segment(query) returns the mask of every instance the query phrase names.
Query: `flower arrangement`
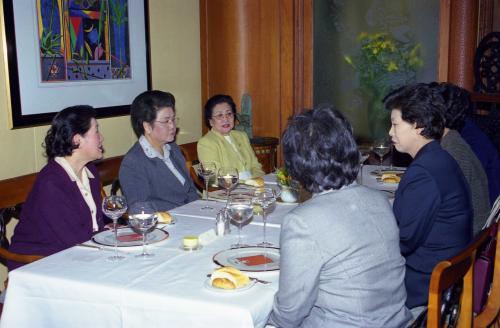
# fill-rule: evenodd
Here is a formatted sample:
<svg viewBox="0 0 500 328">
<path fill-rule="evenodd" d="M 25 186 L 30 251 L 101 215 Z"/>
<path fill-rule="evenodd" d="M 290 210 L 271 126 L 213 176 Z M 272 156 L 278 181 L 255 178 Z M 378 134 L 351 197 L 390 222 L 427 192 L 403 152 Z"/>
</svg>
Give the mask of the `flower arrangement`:
<svg viewBox="0 0 500 328">
<path fill-rule="evenodd" d="M 388 91 L 387 89 L 405 84 L 415 80 L 416 73 L 423 63 L 419 53 L 421 45 L 418 43 L 408 42 L 404 42 L 397 40 L 388 33 L 380 33 L 372 34 L 362 33 L 357 37 L 360 44 L 360 52 L 356 57 L 344 56 L 346 62 L 359 72 L 360 86 L 367 88 Z"/>
<path fill-rule="evenodd" d="M 283 168 L 279 168 L 276 170 L 277 182 L 278 184 L 284 186 L 291 186 L 292 180 L 292 178 L 285 167 L 281 167 Z"/>
<path fill-rule="evenodd" d="M 344 56 L 344 60 L 359 73 L 359 84 L 363 92 L 367 95 L 370 102 L 368 116 L 372 137 L 377 138 L 386 133 L 388 122 L 388 112 L 384 110 L 382 100 L 385 95 L 392 90 L 398 87 L 415 81 L 417 71 L 423 64 L 420 54 L 421 45 L 410 41 L 404 42 L 396 39 L 391 35 L 387 33 L 377 33 L 373 34 L 361 33 L 358 37 L 360 48 L 358 55 L 352 57 L 347 55 Z"/>
</svg>

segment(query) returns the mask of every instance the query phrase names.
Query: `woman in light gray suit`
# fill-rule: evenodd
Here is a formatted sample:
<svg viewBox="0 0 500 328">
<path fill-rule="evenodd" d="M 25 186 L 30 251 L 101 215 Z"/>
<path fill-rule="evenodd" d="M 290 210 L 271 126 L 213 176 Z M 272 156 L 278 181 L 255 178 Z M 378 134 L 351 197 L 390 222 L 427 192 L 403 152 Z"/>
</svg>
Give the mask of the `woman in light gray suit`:
<svg viewBox="0 0 500 328">
<path fill-rule="evenodd" d="M 359 155 L 349 122 L 337 111 L 331 107 L 323 106 L 317 109 L 298 114 L 292 118 L 283 136 L 283 147 L 286 166 L 293 177 L 300 182 L 305 189 L 313 193 L 313 197 L 290 212 L 283 220 L 280 240 L 281 254 L 280 281 L 269 323 L 278 327 L 405 327 L 412 318 L 405 305 L 406 295 L 404 284 L 405 262 L 400 253 L 398 228 L 390 205 L 386 197 L 379 192 L 356 184 L 355 180 L 359 169 Z"/>
</svg>

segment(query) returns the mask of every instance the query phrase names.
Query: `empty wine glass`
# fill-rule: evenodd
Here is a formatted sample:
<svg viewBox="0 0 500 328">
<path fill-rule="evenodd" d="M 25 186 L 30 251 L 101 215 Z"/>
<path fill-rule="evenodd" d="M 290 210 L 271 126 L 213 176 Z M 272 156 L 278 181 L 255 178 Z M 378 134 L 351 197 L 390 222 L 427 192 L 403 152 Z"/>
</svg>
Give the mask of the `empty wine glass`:
<svg viewBox="0 0 500 328">
<path fill-rule="evenodd" d="M 214 175 L 215 177 L 216 170 L 216 166 L 214 162 L 200 162 L 197 168 L 197 171 L 200 176 L 204 179 L 205 185 L 206 194 L 205 195 L 205 200 L 208 201 L 208 191 L 209 181 Z M 206 205 L 201 208 L 203 210 L 211 210 L 214 208 L 208 205 Z"/>
<path fill-rule="evenodd" d="M 370 154 L 372 151 L 372 146 L 368 145 L 361 145 L 357 147 L 360 154 L 360 169 L 358 174 L 359 178 L 359 184 L 362 184 L 363 182 L 363 168 L 365 161 L 369 158 Z"/>
<path fill-rule="evenodd" d="M 226 195 L 228 202 L 229 200 L 230 190 L 235 187 L 238 183 L 239 178 L 239 174 L 237 169 L 233 167 L 221 167 L 218 171 L 218 185 L 222 188 L 226 190 Z"/>
<path fill-rule="evenodd" d="M 103 213 L 113 221 L 114 241 L 114 255 L 107 258 L 112 261 L 119 261 L 125 259 L 125 257 L 121 255 L 118 255 L 117 249 L 118 245 L 117 232 L 117 220 L 125 213 L 127 209 L 127 205 L 125 197 L 118 195 L 112 195 L 104 198 L 102 203 L 102 207 Z"/>
<path fill-rule="evenodd" d="M 241 229 L 243 224 L 248 221 L 253 217 L 253 211 L 252 202 L 250 198 L 233 198 L 228 201 L 228 213 L 230 217 L 233 222 L 238 228 L 238 240 L 237 244 L 231 245 L 232 248 L 239 248 L 245 246 L 241 242 Z"/>
<path fill-rule="evenodd" d="M 130 206 L 128 222 L 133 231 L 137 233 L 142 235 L 142 253 L 135 256 L 142 258 L 149 258 L 155 255 L 152 253 L 148 253 L 146 247 L 146 238 L 148 233 L 154 230 L 158 220 L 158 217 L 156 213 L 156 209 L 152 203 L 148 202 L 137 202 Z"/>
<path fill-rule="evenodd" d="M 265 247 L 272 246 L 272 243 L 267 242 L 266 237 L 266 215 L 270 213 L 274 210 L 276 202 L 276 196 L 274 190 L 270 188 L 260 188 L 255 191 L 254 196 L 252 200 L 254 204 L 262 208 L 263 228 L 263 241 L 257 245 Z"/>
<path fill-rule="evenodd" d="M 379 157 L 380 161 L 379 170 L 379 174 L 382 174 L 382 169 L 383 159 L 386 154 L 390 151 L 391 144 L 389 139 L 386 137 L 374 141 L 373 147 L 373 152 Z"/>
</svg>

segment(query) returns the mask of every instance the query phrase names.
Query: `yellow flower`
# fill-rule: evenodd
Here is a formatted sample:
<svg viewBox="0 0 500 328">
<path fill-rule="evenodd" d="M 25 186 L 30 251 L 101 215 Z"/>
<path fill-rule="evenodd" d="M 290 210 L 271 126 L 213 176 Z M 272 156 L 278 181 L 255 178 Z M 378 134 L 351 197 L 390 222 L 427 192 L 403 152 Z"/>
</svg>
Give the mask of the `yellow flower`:
<svg viewBox="0 0 500 328">
<path fill-rule="evenodd" d="M 396 63 L 392 61 L 390 61 L 387 66 L 387 71 L 390 72 L 397 71 L 398 69 L 398 67 Z"/>
</svg>

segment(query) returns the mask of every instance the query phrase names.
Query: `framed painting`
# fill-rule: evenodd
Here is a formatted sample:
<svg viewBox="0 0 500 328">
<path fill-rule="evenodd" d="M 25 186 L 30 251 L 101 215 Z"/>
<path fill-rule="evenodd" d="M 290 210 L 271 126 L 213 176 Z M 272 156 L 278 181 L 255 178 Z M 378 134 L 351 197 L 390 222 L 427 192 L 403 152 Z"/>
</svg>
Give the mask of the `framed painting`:
<svg viewBox="0 0 500 328">
<path fill-rule="evenodd" d="M 3 3 L 8 74 L 6 79 L 10 98 L 12 127 L 17 128 L 45 124 L 49 123 L 56 113 L 65 107 L 84 104 L 93 106 L 97 111 L 100 118 L 129 114 L 129 106 L 136 95 L 151 88 L 151 81 L 149 47 L 148 0 L 32 0 L 14 1 L 4 0 Z"/>
</svg>

